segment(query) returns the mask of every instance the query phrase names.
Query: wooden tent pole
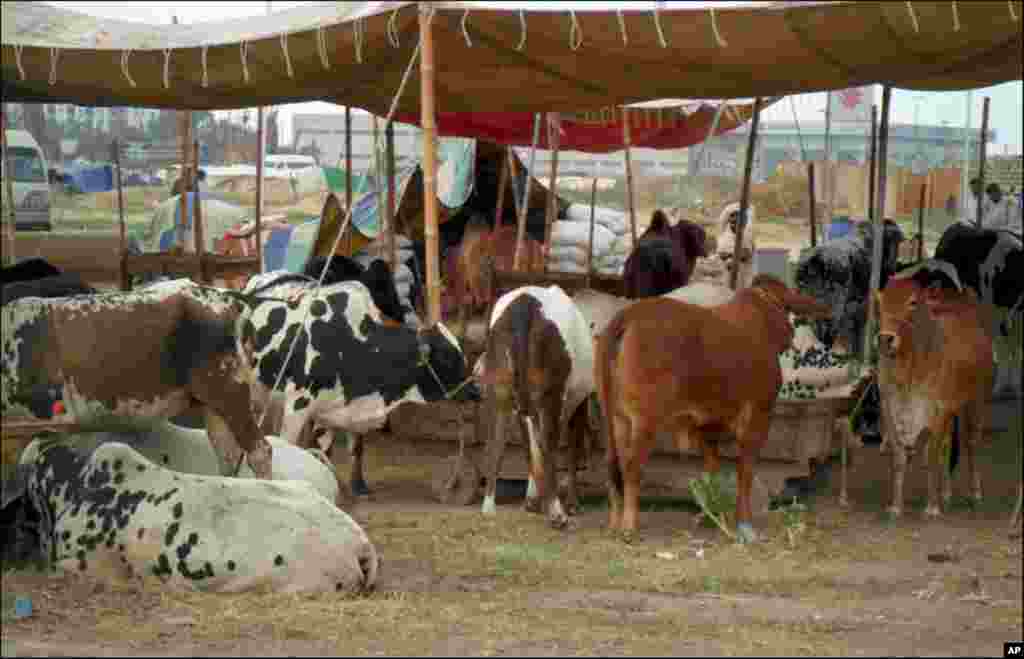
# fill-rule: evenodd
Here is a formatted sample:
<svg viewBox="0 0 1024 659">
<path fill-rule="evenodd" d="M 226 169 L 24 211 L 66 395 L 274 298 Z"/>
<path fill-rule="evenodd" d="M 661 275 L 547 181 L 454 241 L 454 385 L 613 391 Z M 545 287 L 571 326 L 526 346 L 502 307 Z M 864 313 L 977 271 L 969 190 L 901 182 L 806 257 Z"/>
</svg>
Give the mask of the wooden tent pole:
<svg viewBox="0 0 1024 659">
<path fill-rule="evenodd" d="M 2 137 L 2 152 L 5 188 L 4 192 L 7 199 L 6 207 L 8 211 L 4 229 L 7 240 L 6 247 L 3 251 L 3 258 L 2 265 L 7 266 L 16 263 L 15 252 L 16 218 L 12 179 L 13 180 L 11 164 L 8 159 L 8 152 L 6 134 L 6 126 L 9 107 L 5 102 L 3 108 L 3 126 L 0 126 L 0 137 Z"/>
<path fill-rule="evenodd" d="M 633 181 L 631 155 L 631 131 L 630 127 L 629 114 L 625 108 L 622 108 L 623 132 L 623 136 L 625 160 L 625 168 L 627 188 L 627 206 L 629 211 L 632 242 L 634 249 L 637 243 L 637 233 Z"/>
<path fill-rule="evenodd" d="M 592 264 L 593 262 L 593 247 L 595 220 L 595 216 L 597 185 L 598 180 L 595 176 L 592 180 L 590 211 L 590 220 L 587 255 L 587 271 L 586 284 L 587 288 L 591 288 L 591 283 L 593 272 Z"/>
<path fill-rule="evenodd" d="M 875 217 L 876 204 L 877 168 L 877 138 L 878 110 L 877 105 L 873 104 L 871 110 L 870 141 L 869 145 L 868 172 L 868 203 L 867 214 L 870 221 Z"/>
<path fill-rule="evenodd" d="M 732 290 L 737 290 L 739 272 L 743 251 L 743 239 L 746 228 L 747 222 L 753 162 L 757 140 L 762 98 L 757 96 L 754 103 L 753 114 L 748 139 L 747 151 L 745 155 L 745 165 L 741 191 L 740 210 L 739 218 L 737 222 L 732 268 L 730 276 L 730 286 Z"/>
<path fill-rule="evenodd" d="M 346 213 L 349 213 L 352 207 L 353 200 L 352 177 L 352 129 L 351 106 L 345 106 L 345 177 Z M 353 231 L 350 225 L 347 240 L 347 254 L 351 256 L 353 245 Z M 342 229 L 341 223 L 343 218 L 339 217 L 339 224 L 338 231 Z"/>
<path fill-rule="evenodd" d="M 548 201 L 545 219 L 545 237 L 543 249 L 543 264 L 544 272 L 548 272 L 548 264 L 552 231 L 557 212 L 557 175 L 559 155 L 560 150 L 558 128 L 552 125 L 548 114 L 548 145 L 551 152 L 550 168 L 548 192 Z"/>
<path fill-rule="evenodd" d="M 810 217 L 810 244 L 813 249 L 817 244 L 816 200 L 815 187 L 815 171 L 813 162 L 807 162 L 807 168 L 809 189 Z"/>
<path fill-rule="evenodd" d="M 494 222 L 494 231 L 500 227 L 504 211 L 506 188 L 509 179 L 510 171 L 507 153 L 509 146 L 504 147 L 506 153 L 506 157 L 502 158 L 502 163 L 500 171 Z"/>
<path fill-rule="evenodd" d="M 191 128 L 192 116 L 190 111 L 180 111 L 178 115 L 179 123 L 179 139 L 181 143 L 181 171 L 179 179 L 181 183 L 179 201 L 180 214 L 175 233 L 175 243 L 178 249 L 184 250 L 184 236 L 187 219 L 187 194 L 191 176 L 189 170 L 190 153 L 192 141 L 192 132 Z"/>
<path fill-rule="evenodd" d="M 204 284 L 210 283 L 207 271 L 204 226 L 198 178 L 198 173 L 200 161 L 200 146 L 199 141 L 195 139 L 193 147 L 193 168 L 196 173 L 196 181 L 193 194 L 194 218 L 193 236 L 195 244 L 195 257 L 199 265 L 200 282 Z"/>
<path fill-rule="evenodd" d="M 515 184 L 517 176 L 517 169 L 513 151 L 511 146 L 507 146 L 505 150 L 506 157 L 505 159 L 508 167 L 510 183 L 509 184 L 516 218 L 518 218 L 521 199 L 516 195 Z"/>
<path fill-rule="evenodd" d="M 262 215 L 264 195 L 264 159 L 263 154 L 264 130 L 263 107 L 259 106 L 257 113 L 258 126 L 257 127 L 258 155 L 256 176 L 257 178 L 256 201 L 255 235 L 257 266 L 257 272 L 262 273 L 264 269 L 262 238 Z"/>
<path fill-rule="evenodd" d="M 983 103 L 981 130 L 979 145 L 979 172 L 978 176 L 980 183 L 979 187 L 980 191 L 976 199 L 976 226 L 981 229 L 983 221 L 983 211 L 985 192 L 985 177 L 987 146 L 987 134 L 988 130 L 990 98 L 985 96 Z"/>
<path fill-rule="evenodd" d="M 523 245 L 525 238 L 527 213 L 529 205 L 533 171 L 537 146 L 539 139 L 541 123 L 541 113 L 534 113 L 534 129 L 529 164 L 525 173 L 526 178 L 524 188 L 523 199 L 519 209 L 516 244 L 513 269 L 517 271 L 522 270 L 522 261 Z"/>
<path fill-rule="evenodd" d="M 120 157 L 120 147 L 119 140 L 115 139 L 112 144 L 112 158 L 115 168 L 119 223 L 119 270 L 121 291 L 129 291 L 130 284 L 127 273 L 127 266 L 126 257 L 127 253 L 126 236 L 126 223 L 124 209 L 122 175 Z"/>
<path fill-rule="evenodd" d="M 396 245 L 396 218 L 397 214 L 396 201 L 396 183 L 394 137 L 394 128 L 392 122 L 388 122 L 385 127 L 385 138 L 386 160 L 385 164 L 387 169 L 386 175 L 388 187 L 387 200 L 387 238 L 388 260 L 394 273 L 399 266 Z"/>
<path fill-rule="evenodd" d="M 872 347 L 873 343 L 871 337 L 874 332 L 875 319 L 877 312 L 875 305 L 875 296 L 880 287 L 883 250 L 883 234 L 886 200 L 887 153 L 888 147 L 889 121 L 892 87 L 883 85 L 883 95 L 879 127 L 877 163 L 878 178 L 877 185 L 877 205 L 873 219 L 874 238 L 871 271 L 871 294 L 869 298 L 867 324 L 868 329 L 864 337 L 865 344 L 864 349 L 865 358 L 871 363 Z"/>
<path fill-rule="evenodd" d="M 373 166 L 375 186 L 375 193 L 378 221 L 380 224 L 380 234 L 382 237 L 386 235 L 388 228 L 383 187 L 385 183 L 383 179 L 383 169 L 381 159 L 379 122 L 377 116 L 373 115 L 372 119 L 373 139 Z"/>
<path fill-rule="evenodd" d="M 421 93 L 421 124 L 423 131 L 423 149 L 424 227 L 428 305 L 428 324 L 432 325 L 441 319 L 438 230 L 438 203 L 436 191 L 436 153 L 435 142 L 436 138 L 434 76 L 435 71 L 434 54 L 434 47 L 430 22 L 431 7 L 426 3 L 420 3 L 418 7 L 421 50 L 420 65 Z"/>
<path fill-rule="evenodd" d="M 919 204 L 917 228 L 918 230 L 918 239 L 917 258 L 919 262 L 924 259 L 924 250 L 923 233 L 924 219 L 926 204 L 926 195 L 929 187 L 927 182 L 921 185 Z"/>
</svg>

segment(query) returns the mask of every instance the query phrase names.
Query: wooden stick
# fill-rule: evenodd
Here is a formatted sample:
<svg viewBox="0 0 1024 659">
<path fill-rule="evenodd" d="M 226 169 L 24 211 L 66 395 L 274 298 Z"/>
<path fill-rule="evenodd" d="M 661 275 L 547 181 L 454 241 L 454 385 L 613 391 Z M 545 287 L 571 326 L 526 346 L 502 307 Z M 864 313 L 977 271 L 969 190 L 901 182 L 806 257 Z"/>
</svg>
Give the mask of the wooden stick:
<svg viewBox="0 0 1024 659">
<path fill-rule="evenodd" d="M 435 143 L 436 137 L 434 79 L 435 70 L 433 41 L 429 13 L 433 10 L 425 3 L 418 4 L 421 51 L 420 64 L 421 90 L 421 123 L 423 131 L 423 150 L 424 210 L 425 219 L 424 224 L 428 305 L 428 326 L 441 320 L 441 299 L 440 292 L 438 229 L 438 202 L 436 194 L 436 154 Z"/>
<path fill-rule="evenodd" d="M 180 250 L 185 250 L 184 239 L 185 228 L 187 221 L 187 192 L 191 176 L 189 170 L 191 139 L 191 112 L 182 110 L 179 114 L 179 138 L 181 142 L 181 169 L 180 178 L 181 184 L 179 201 L 180 215 L 179 221 L 176 225 L 175 238 L 175 244 Z"/>
<path fill-rule="evenodd" d="M 871 122 L 870 129 L 868 186 L 868 219 L 872 221 L 875 216 L 876 202 L 876 192 L 877 178 L 876 174 L 877 166 L 877 125 L 878 119 L 877 115 L 878 107 L 873 104 L 871 110 Z"/>
<path fill-rule="evenodd" d="M 917 257 L 918 261 L 924 260 L 924 253 L 923 230 L 926 201 L 926 195 L 928 188 L 928 183 L 921 184 L 918 218 L 918 242 Z"/>
<path fill-rule="evenodd" d="M 500 227 L 504 209 L 506 188 L 510 173 L 508 158 L 504 157 L 502 161 L 499 178 L 496 207 L 494 221 L 494 231 Z M 509 148 L 505 146 L 506 156 Z"/>
<path fill-rule="evenodd" d="M 130 282 L 127 271 L 127 263 L 125 257 L 127 253 L 126 236 L 126 223 L 124 209 L 122 177 L 120 158 L 120 142 L 115 138 L 112 145 L 112 153 L 115 170 L 119 220 L 119 270 L 121 291 L 128 291 L 130 287 Z"/>
<path fill-rule="evenodd" d="M 815 247 L 817 243 L 816 203 L 814 163 L 809 161 L 807 164 L 809 189 L 810 211 L 810 241 L 811 247 Z"/>
<path fill-rule="evenodd" d="M 2 150 L 5 191 L 7 199 L 8 220 L 5 224 L 5 233 L 7 240 L 6 249 L 3 250 L 3 265 L 7 266 L 16 263 L 15 252 L 16 220 L 15 198 L 13 191 L 13 170 L 9 161 L 6 134 L 6 126 L 8 107 L 6 102 L 3 106 L 3 126 L 0 126 L 0 137 L 2 137 Z"/>
<path fill-rule="evenodd" d="M 983 103 L 981 133 L 979 144 L 979 173 L 978 177 L 980 182 L 979 191 L 976 201 L 976 226 L 981 229 L 983 221 L 983 211 L 985 192 L 985 177 L 987 146 L 987 135 L 988 129 L 990 97 L 985 97 Z"/>
<path fill-rule="evenodd" d="M 623 133 L 627 190 L 627 202 L 629 213 L 632 242 L 632 246 L 635 248 L 637 241 L 637 232 L 631 157 L 631 134 L 629 116 L 631 115 L 622 107 Z"/>
<path fill-rule="evenodd" d="M 590 213 L 590 220 L 587 257 L 587 277 L 586 282 L 587 288 L 590 288 L 593 274 L 592 262 L 593 258 L 593 247 L 595 220 L 596 197 L 597 189 L 597 177 L 593 177 L 592 182 Z"/>
<path fill-rule="evenodd" d="M 730 286 L 733 291 L 737 289 L 738 279 L 743 248 L 743 239 L 747 223 L 753 162 L 757 139 L 762 98 L 758 96 L 755 100 L 748 141 L 744 173 L 741 190 L 740 213 L 737 223 L 732 268 L 730 279 Z"/>
<path fill-rule="evenodd" d="M 352 130 L 351 107 L 346 105 L 345 110 L 345 123 L 346 127 L 345 140 L 345 170 L 346 178 L 345 183 L 346 203 L 345 212 L 348 213 L 352 207 L 353 200 L 352 177 Z M 353 229 L 349 225 L 349 233 L 347 237 L 347 249 L 346 253 L 351 257 L 353 246 Z M 340 231 L 344 215 L 345 214 L 338 218 Z"/>
<path fill-rule="evenodd" d="M 526 181 L 524 187 L 523 199 L 519 209 L 516 246 L 514 260 L 514 270 L 518 271 L 522 269 L 522 261 L 523 245 L 525 238 L 527 213 L 529 205 L 530 195 L 536 151 L 540 133 L 541 121 L 541 113 L 536 113 L 534 117 L 534 128 L 529 165 L 526 172 Z"/>
<path fill-rule="evenodd" d="M 264 192 L 264 163 L 263 148 L 264 132 L 263 109 L 261 105 L 258 109 L 258 121 L 257 134 L 258 146 L 256 204 L 255 238 L 256 244 L 256 255 L 258 267 L 258 272 L 262 273 L 264 269 L 262 238 L 262 215 Z"/>
<path fill-rule="evenodd" d="M 879 132 L 877 160 L 878 179 L 877 184 L 877 207 L 873 218 L 874 238 L 871 271 L 871 292 L 868 302 L 867 330 L 864 335 L 864 355 L 869 364 L 872 360 L 872 339 L 874 322 L 877 312 L 875 308 L 875 294 L 880 289 L 883 248 L 883 230 L 886 200 L 887 151 L 888 147 L 889 119 L 892 87 L 883 85 L 883 93 Z"/>
<path fill-rule="evenodd" d="M 505 151 L 506 157 L 505 159 L 508 167 L 509 175 L 511 195 L 513 200 L 515 215 L 518 218 L 520 206 L 520 199 L 516 194 L 515 182 L 517 178 L 517 169 L 513 151 L 511 146 L 506 146 Z"/>
<path fill-rule="evenodd" d="M 383 236 L 387 230 L 387 222 L 383 187 L 385 184 L 383 178 L 383 169 L 380 155 L 380 139 L 378 117 L 374 114 L 372 118 L 373 136 L 373 151 L 374 155 L 373 159 L 375 186 L 375 196 L 377 204 L 378 221 L 380 222 L 380 235 Z"/>
<path fill-rule="evenodd" d="M 396 183 L 394 139 L 394 130 L 392 122 L 388 122 L 385 127 L 385 138 L 386 160 L 385 164 L 387 169 L 386 175 L 388 184 L 387 201 L 387 232 L 386 237 L 389 262 L 394 274 L 399 266 L 396 243 L 396 218 L 397 214 L 396 199 Z"/>
<path fill-rule="evenodd" d="M 210 284 L 207 270 L 205 238 L 198 175 L 200 160 L 200 145 L 197 139 L 194 143 L 194 170 L 196 174 L 196 180 L 193 193 L 193 235 L 195 243 L 195 257 L 199 265 L 200 281 L 204 284 Z"/>
<path fill-rule="evenodd" d="M 550 251 L 551 236 L 557 212 L 557 178 L 559 147 L 559 140 L 558 129 L 554 127 L 548 121 L 548 130 L 549 138 L 548 143 L 551 153 L 547 211 L 545 218 L 545 237 L 543 249 L 543 264 L 544 272 L 548 272 L 548 259 Z"/>
</svg>

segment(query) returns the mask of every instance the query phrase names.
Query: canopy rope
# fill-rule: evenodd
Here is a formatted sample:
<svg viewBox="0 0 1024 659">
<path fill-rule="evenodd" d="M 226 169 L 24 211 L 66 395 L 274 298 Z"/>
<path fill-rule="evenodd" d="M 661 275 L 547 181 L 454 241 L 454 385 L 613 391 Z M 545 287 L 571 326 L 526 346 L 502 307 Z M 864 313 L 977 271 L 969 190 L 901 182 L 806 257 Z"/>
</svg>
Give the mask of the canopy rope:
<svg viewBox="0 0 1024 659">
<path fill-rule="evenodd" d="M 324 70 L 330 70 L 330 64 L 328 56 L 325 31 L 322 25 L 317 27 L 317 47 L 319 56 Z"/>
<path fill-rule="evenodd" d="M 209 46 L 205 44 L 202 48 L 201 53 L 202 80 L 201 83 L 203 88 L 208 88 L 208 68 L 207 59 Z"/>
<path fill-rule="evenodd" d="M 283 32 L 280 36 L 280 41 L 286 66 L 286 72 L 290 80 L 294 77 L 294 73 L 290 59 L 288 48 L 288 34 Z"/>
<path fill-rule="evenodd" d="M 666 48 L 668 45 L 666 40 L 664 34 L 660 21 L 660 16 L 659 9 L 656 5 L 653 11 L 654 20 L 660 44 L 662 48 Z"/>
<path fill-rule="evenodd" d="M 460 24 L 463 36 L 465 40 L 468 47 L 472 47 L 472 43 L 470 37 L 468 33 L 467 24 L 470 10 L 468 9 L 464 11 Z"/>
<path fill-rule="evenodd" d="M 245 39 L 240 42 L 240 54 L 243 72 L 243 79 L 245 83 L 248 83 L 250 79 L 247 63 L 247 57 L 248 43 Z"/>
<path fill-rule="evenodd" d="M 399 9 L 395 8 L 392 12 L 387 25 L 387 35 L 392 46 L 396 48 L 400 48 L 399 33 L 397 26 L 397 18 Z"/>
<path fill-rule="evenodd" d="M 913 25 L 915 33 L 920 33 L 919 25 L 916 13 L 910 0 L 906 0 L 905 3 Z"/>
<path fill-rule="evenodd" d="M 620 10 L 616 10 L 617 18 L 619 25 L 623 41 L 623 45 L 628 45 L 628 40 L 623 12 Z"/>
<path fill-rule="evenodd" d="M 710 9 L 711 24 L 713 33 L 718 46 L 724 48 L 728 46 L 727 43 L 721 35 L 717 23 L 715 10 L 712 6 Z"/>
<path fill-rule="evenodd" d="M 52 85 L 56 83 L 57 77 L 57 65 L 59 57 L 59 48 L 50 48 L 51 58 L 51 68 L 49 80 L 49 84 Z M 131 84 L 134 88 L 134 83 Z"/>
<path fill-rule="evenodd" d="M 172 49 L 166 47 L 163 51 L 164 58 L 163 75 L 163 85 L 164 89 L 169 89 L 169 72 L 170 58 Z"/>
<path fill-rule="evenodd" d="M 136 84 L 129 72 L 127 65 L 129 57 L 132 51 L 131 49 L 127 49 L 121 52 L 121 67 L 124 76 L 132 87 L 136 87 Z M 53 81 L 53 74 L 51 74 L 51 85 Z"/>
<path fill-rule="evenodd" d="M 959 32 L 961 27 L 958 12 L 957 0 L 952 0 L 952 9 L 954 25 L 954 31 Z"/>
<path fill-rule="evenodd" d="M 15 54 L 16 65 L 18 70 L 20 79 L 25 81 L 26 75 L 23 66 L 22 60 L 23 46 L 22 44 L 14 44 L 13 46 Z"/>
<path fill-rule="evenodd" d="M 362 50 L 364 29 L 363 20 L 362 18 L 358 18 L 353 21 L 353 32 L 355 52 L 355 58 L 358 63 L 362 63 Z"/>
<path fill-rule="evenodd" d="M 579 49 L 582 44 L 583 38 L 582 31 L 575 11 L 570 11 L 570 18 L 571 22 L 569 42 L 571 50 L 575 51 Z"/>
<path fill-rule="evenodd" d="M 339 246 L 341 239 L 350 223 L 353 209 L 349 207 L 334 240 L 314 289 L 308 298 L 309 302 L 305 307 L 301 323 L 302 328 L 306 325 L 313 302 L 318 298 L 324 280 Z M 407 66 L 405 74 L 393 99 L 385 124 L 390 124 L 394 116 L 398 101 L 403 93 L 409 78 L 412 69 L 420 54 L 419 42 Z M 292 338 L 287 355 L 282 363 L 271 391 L 276 391 L 280 385 L 286 369 L 294 353 L 301 332 L 297 331 Z M 264 407 L 258 422 L 258 426 L 262 426 L 269 409 L 269 405 Z M 431 8 L 427 14 L 428 25 L 432 20 L 435 10 Z M 257 241 L 262 238 L 257 235 Z"/>
<path fill-rule="evenodd" d="M 1011 18 L 1015 22 L 1019 21 L 1013 5 L 1013 0 L 1008 0 L 1008 7 Z"/>
<path fill-rule="evenodd" d="M 521 38 L 519 43 L 515 49 L 520 52 L 525 45 L 526 41 L 527 27 L 525 15 L 525 10 L 519 10 L 519 14 L 521 30 Z"/>
</svg>

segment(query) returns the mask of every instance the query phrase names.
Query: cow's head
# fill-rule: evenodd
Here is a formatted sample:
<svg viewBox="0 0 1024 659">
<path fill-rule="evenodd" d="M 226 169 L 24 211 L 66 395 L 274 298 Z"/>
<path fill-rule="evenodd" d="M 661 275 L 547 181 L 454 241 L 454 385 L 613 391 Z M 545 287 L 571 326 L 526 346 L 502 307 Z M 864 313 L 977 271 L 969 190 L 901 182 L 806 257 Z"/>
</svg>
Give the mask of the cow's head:
<svg viewBox="0 0 1024 659">
<path fill-rule="evenodd" d="M 890 358 L 897 357 L 910 341 L 910 331 L 920 303 L 922 289 L 919 283 L 911 278 L 891 280 L 883 290 L 875 292 L 874 297 L 879 323 L 879 351 Z"/>
<path fill-rule="evenodd" d="M 430 374 L 428 379 L 430 383 L 421 392 L 429 402 L 446 398 L 461 402 L 480 400 L 479 388 L 470 378 L 471 373 L 462 350 L 457 339 L 440 321 L 432 326 L 419 331 L 421 357 Z"/>
</svg>

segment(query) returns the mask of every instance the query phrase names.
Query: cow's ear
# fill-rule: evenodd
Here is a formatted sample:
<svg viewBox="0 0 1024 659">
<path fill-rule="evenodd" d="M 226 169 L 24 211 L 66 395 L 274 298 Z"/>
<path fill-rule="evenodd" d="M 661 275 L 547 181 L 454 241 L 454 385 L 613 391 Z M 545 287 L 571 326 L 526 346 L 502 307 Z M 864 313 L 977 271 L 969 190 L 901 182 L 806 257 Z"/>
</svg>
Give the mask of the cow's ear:
<svg viewBox="0 0 1024 659">
<path fill-rule="evenodd" d="M 881 307 L 881 296 L 879 290 L 873 290 L 872 293 L 873 301 L 876 309 Z"/>
</svg>

